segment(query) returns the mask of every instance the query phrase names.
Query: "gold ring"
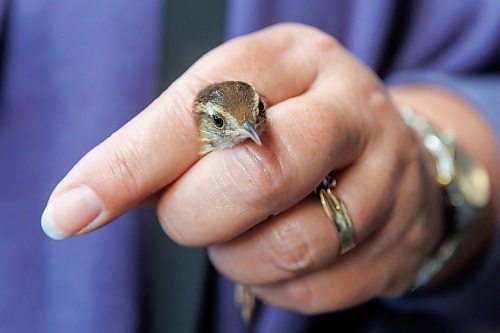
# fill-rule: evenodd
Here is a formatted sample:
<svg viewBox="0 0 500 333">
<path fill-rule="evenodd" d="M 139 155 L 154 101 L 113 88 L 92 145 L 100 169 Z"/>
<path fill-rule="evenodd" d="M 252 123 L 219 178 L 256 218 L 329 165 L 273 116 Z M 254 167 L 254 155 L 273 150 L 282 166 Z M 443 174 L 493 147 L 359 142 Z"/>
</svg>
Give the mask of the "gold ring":
<svg viewBox="0 0 500 333">
<path fill-rule="evenodd" d="M 356 246 L 354 229 L 346 208 L 344 204 L 334 195 L 332 190 L 336 185 L 335 179 L 328 175 L 322 182 L 315 192 L 319 195 L 321 203 L 326 214 L 333 223 L 339 232 L 340 246 L 340 253 L 343 254 L 352 249 Z"/>
</svg>

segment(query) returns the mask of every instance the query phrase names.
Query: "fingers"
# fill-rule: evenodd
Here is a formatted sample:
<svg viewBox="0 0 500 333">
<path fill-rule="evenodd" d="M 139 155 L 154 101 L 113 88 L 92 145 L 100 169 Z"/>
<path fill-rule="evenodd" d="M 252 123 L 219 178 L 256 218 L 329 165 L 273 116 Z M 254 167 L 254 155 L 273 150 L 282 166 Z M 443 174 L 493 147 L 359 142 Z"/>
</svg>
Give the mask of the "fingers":
<svg viewBox="0 0 500 333">
<path fill-rule="evenodd" d="M 428 244 L 422 249 L 411 251 L 395 243 L 390 247 L 385 247 L 383 236 L 368 239 L 353 250 L 341 256 L 333 263 L 325 267 L 291 279 L 271 284 L 258 285 L 251 287 L 252 292 L 265 303 L 306 314 L 316 314 L 346 309 L 366 302 L 377 297 L 398 297 L 408 292 L 419 268 L 422 264 L 425 257 L 421 252 L 429 253 Z M 422 215 L 412 221 L 418 230 L 423 225 L 424 219 Z M 395 219 L 388 224 L 395 224 L 401 222 Z M 386 250 L 382 253 L 378 250 L 384 246 Z"/>
<path fill-rule="evenodd" d="M 323 269 L 299 277 L 275 284 L 252 287 L 252 291 L 258 298 L 267 303 L 283 308 L 307 314 L 315 314 L 345 309 L 365 302 L 379 295 L 386 287 L 392 273 L 392 268 L 401 263 L 399 255 L 389 254 L 385 257 L 376 257 L 371 254 L 369 244 L 364 244 L 358 248 L 340 257 L 335 263 Z"/>
<path fill-rule="evenodd" d="M 247 285 L 255 285 L 272 283 L 291 278 L 309 271 L 320 268 L 332 262 L 338 254 L 339 247 L 338 232 L 323 210 L 316 196 L 310 196 L 289 210 L 258 225 L 241 236 L 229 242 L 210 247 L 208 252 L 211 261 L 218 270 L 234 280 Z"/>
<path fill-rule="evenodd" d="M 326 237 L 323 233 L 332 232 L 326 229 L 325 219 L 321 222 L 321 212 L 311 199 L 251 230 L 246 234 L 226 244 L 216 246 L 210 249 L 210 256 L 217 269 L 238 282 L 253 286 L 253 292 L 264 301 L 273 305 L 305 313 L 320 313 L 348 308 L 376 297 L 397 297 L 407 292 L 424 260 L 430 255 L 442 236 L 442 226 L 439 222 L 440 211 L 425 203 L 439 201 L 439 192 L 431 177 L 424 177 L 426 169 L 410 151 L 406 157 L 400 153 L 400 164 L 386 159 L 389 177 L 373 178 L 362 187 L 356 178 L 366 179 L 367 171 L 372 168 L 372 175 L 378 175 L 385 167 L 378 156 L 381 152 L 375 148 L 366 161 L 360 161 L 341 176 L 335 192 L 344 202 L 351 215 L 358 239 L 358 246 L 348 253 L 338 257 L 338 237 Z M 383 197 L 391 191 L 399 200 Z M 370 231 L 370 225 L 378 225 L 377 231 Z M 423 187 L 414 186 L 423 179 Z M 394 202 L 394 205 L 383 205 L 387 202 Z M 393 177 L 399 180 L 392 182 Z M 392 164 L 396 169 L 389 168 Z"/>
<path fill-rule="evenodd" d="M 332 93 L 329 101 L 325 94 L 312 90 L 311 92 L 276 105 L 269 110 L 268 115 L 269 130 L 263 138 L 263 146 L 257 146 L 251 143 L 237 146 L 231 149 L 211 153 L 194 165 L 179 179 L 167 189 L 159 203 L 158 214 L 161 223 L 167 233 L 179 243 L 190 246 L 203 246 L 231 239 L 246 231 L 258 223 L 291 207 L 311 193 L 325 175 L 331 171 L 351 163 L 361 152 L 367 140 L 368 133 L 360 130 L 357 122 L 349 122 L 348 110 L 334 109 L 332 103 L 337 97 Z"/>
<path fill-rule="evenodd" d="M 233 79 L 243 80 L 255 84 L 273 104 L 303 92 L 316 76 L 318 59 L 317 47 L 303 48 L 304 41 L 297 38 L 297 30 L 301 30 L 303 35 L 309 35 L 311 45 L 328 37 L 313 29 L 296 26 L 272 28 L 245 38 L 241 38 L 218 48 L 205 56 L 145 110 L 79 161 L 52 193 L 42 219 L 42 226 L 48 235 L 60 239 L 74 234 L 87 232 L 103 225 L 144 199 L 172 182 L 198 160 L 198 141 L 191 114 L 191 104 L 197 91 L 209 83 Z"/>
<path fill-rule="evenodd" d="M 415 238 L 415 234 L 424 234 L 433 238 L 435 234 L 440 234 L 432 229 L 437 226 L 428 224 L 429 215 L 424 211 L 415 216 L 410 216 L 407 221 L 396 216 L 387 222 L 385 226 L 388 230 L 397 225 L 411 225 L 406 234 L 400 236 L 398 240 L 393 236 L 393 243 L 388 244 L 387 239 L 380 234 L 360 242 L 355 249 L 339 257 L 333 262 L 321 268 L 281 281 L 265 284 L 254 284 L 251 290 L 259 298 L 265 302 L 273 305 L 307 314 L 316 314 L 340 310 L 352 307 L 377 297 L 399 297 L 409 291 L 419 268 L 432 249 L 437 239 L 429 239 L 415 247 L 409 239 Z"/>
<path fill-rule="evenodd" d="M 211 260 L 218 270 L 239 283 L 254 285 L 267 284 L 293 278 L 324 267 L 332 263 L 338 255 L 340 246 L 338 231 L 333 222 L 329 220 L 317 196 L 312 195 L 285 212 L 273 217 L 258 225 L 234 240 L 213 246 L 209 250 Z M 361 244 L 369 236 L 389 220 L 394 210 L 392 203 L 398 191 L 396 186 L 400 167 L 395 161 L 395 154 L 387 153 L 387 157 L 378 147 L 369 152 L 343 173 L 336 175 L 337 187 L 332 191 L 344 203 L 352 221 L 357 242 Z M 206 235 L 212 231 L 200 226 Z M 408 219 L 417 213 L 408 211 Z M 400 225 L 394 225 L 393 229 L 400 229 Z M 373 175 L 378 175 L 369 182 Z M 392 241 L 398 237 L 390 237 Z M 390 149 L 385 144 L 384 149 Z"/>
</svg>

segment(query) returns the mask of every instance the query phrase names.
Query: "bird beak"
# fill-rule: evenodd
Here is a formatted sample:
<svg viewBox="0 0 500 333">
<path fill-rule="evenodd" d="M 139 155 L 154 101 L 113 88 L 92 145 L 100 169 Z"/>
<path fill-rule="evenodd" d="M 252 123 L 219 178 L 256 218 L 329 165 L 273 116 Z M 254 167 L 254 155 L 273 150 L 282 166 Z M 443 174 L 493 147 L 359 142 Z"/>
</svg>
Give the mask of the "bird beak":
<svg viewBox="0 0 500 333">
<path fill-rule="evenodd" d="M 244 137 L 252 139 L 257 145 L 261 145 L 262 144 L 259 136 L 252 125 L 248 120 L 245 120 L 243 124 L 243 128 L 241 131 L 241 133 Z"/>
</svg>

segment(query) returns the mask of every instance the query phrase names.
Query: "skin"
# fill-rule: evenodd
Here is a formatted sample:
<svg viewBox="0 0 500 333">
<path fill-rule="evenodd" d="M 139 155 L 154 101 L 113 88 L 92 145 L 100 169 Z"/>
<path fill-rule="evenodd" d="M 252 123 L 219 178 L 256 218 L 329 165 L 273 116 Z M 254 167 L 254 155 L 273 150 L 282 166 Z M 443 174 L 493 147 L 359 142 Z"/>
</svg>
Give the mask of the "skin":
<svg viewBox="0 0 500 333">
<path fill-rule="evenodd" d="M 409 104 L 439 127 L 453 130 L 464 147 L 490 170 L 494 195 L 498 189 L 498 160 L 493 132 L 468 103 L 449 92 L 430 86 L 395 87 L 389 92 L 375 75 L 328 35 L 307 26 L 286 24 L 278 25 L 226 43 L 204 56 L 141 113 L 86 155 L 57 186 L 49 200 L 54 222 L 63 236 L 87 233 L 106 224 L 144 200 L 155 203 L 161 225 L 169 236 L 184 246 L 208 247 L 210 259 L 218 270 L 237 282 L 249 285 L 257 296 L 268 303 L 305 313 L 320 313 L 346 308 L 376 297 L 395 297 L 406 292 L 421 264 L 434 250 L 443 235 L 442 200 L 434 178 L 433 166 L 418 140 L 397 113 L 397 104 Z M 229 149 L 216 150 L 200 158 L 197 132 L 191 109 L 196 93 L 209 84 L 229 80 L 247 81 L 266 97 L 269 105 L 265 132 L 260 147 L 250 140 Z M 345 204 L 353 222 L 358 244 L 354 250 L 340 257 L 337 233 L 312 191 L 328 173 L 333 171 L 338 179 L 335 193 Z M 487 246 L 497 203 L 495 196 L 465 245 L 435 283 L 437 287 L 449 281 Z M 61 205 L 64 194 L 81 185 L 94 191 L 99 199 L 93 202 L 104 210 L 95 218 L 95 214 L 87 214 L 87 221 L 73 219 L 76 205 Z"/>
</svg>

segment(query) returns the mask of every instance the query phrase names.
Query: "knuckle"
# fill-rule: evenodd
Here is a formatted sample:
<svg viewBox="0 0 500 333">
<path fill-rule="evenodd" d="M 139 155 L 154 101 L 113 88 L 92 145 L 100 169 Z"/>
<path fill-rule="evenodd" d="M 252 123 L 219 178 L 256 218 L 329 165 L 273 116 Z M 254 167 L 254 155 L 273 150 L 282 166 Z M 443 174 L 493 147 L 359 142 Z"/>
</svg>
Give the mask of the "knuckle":
<svg viewBox="0 0 500 333">
<path fill-rule="evenodd" d="M 277 228 L 271 232 L 267 248 L 273 266 L 280 271 L 284 271 L 292 275 L 307 271 L 309 269 L 313 266 L 315 254 L 314 248 L 298 222 L 292 222 Z"/>
<path fill-rule="evenodd" d="M 326 50 L 339 47 L 340 45 L 338 41 L 332 36 L 317 28 L 313 26 L 300 23 L 284 23 L 276 25 L 276 26 L 283 29 L 287 35 L 294 39 L 299 45 L 303 45 L 304 41 L 310 41 L 312 42 L 323 51 Z M 310 38 L 304 39 L 304 35 L 306 35 Z"/>
<path fill-rule="evenodd" d="M 426 246 L 429 239 L 428 231 L 430 226 L 426 225 L 426 221 L 421 219 L 417 219 L 408 232 L 401 240 L 401 246 L 403 251 L 413 254 L 421 252 Z"/>
<path fill-rule="evenodd" d="M 208 81 L 195 73 L 191 73 L 187 74 L 184 74 L 187 78 L 175 81 L 168 89 L 163 92 L 161 97 L 162 101 L 168 100 L 171 105 L 164 108 L 164 116 L 169 118 L 169 121 L 185 125 L 184 126 L 180 126 L 176 129 L 184 129 L 184 133 L 182 133 L 182 138 L 191 138 L 190 134 L 193 130 L 194 126 L 194 122 L 192 120 L 192 107 L 191 102 L 199 89 L 199 88 L 207 85 Z"/>
<path fill-rule="evenodd" d="M 398 149 L 399 147 L 398 153 L 400 153 L 403 158 L 403 161 L 408 165 L 416 161 L 421 161 L 424 155 L 422 155 L 423 151 L 423 147 L 420 146 L 420 142 L 415 133 L 411 131 L 411 129 L 407 126 L 402 126 L 400 129 L 399 137 L 402 138 L 399 142 Z"/>
<path fill-rule="evenodd" d="M 332 36 L 314 27 L 310 27 L 311 31 L 310 32 L 310 36 L 320 54 L 329 52 L 334 51 L 341 48 L 341 44 Z"/>
<path fill-rule="evenodd" d="M 416 166 L 420 166 L 421 162 L 425 160 L 425 149 L 417 135 L 410 127 L 405 124 L 402 118 L 399 116 L 394 120 L 398 123 L 391 127 L 393 133 L 387 133 L 398 140 L 392 140 L 392 147 L 399 163 L 398 167 L 402 169 L 407 169 Z M 419 168 L 415 168 L 412 172 L 420 172 Z M 418 177 L 418 174 L 414 175 Z"/>
<path fill-rule="evenodd" d="M 137 157 L 137 150 L 133 144 L 123 144 L 111 154 L 106 163 L 113 179 L 117 181 L 121 186 L 121 188 L 130 194 L 135 194 L 141 192 L 142 182 L 140 176 L 142 172 L 141 164 Z"/>
<path fill-rule="evenodd" d="M 319 149 L 316 153 L 316 147 L 324 147 L 326 141 L 327 147 L 331 149 L 326 154 L 334 155 L 334 149 L 338 149 L 334 143 L 341 138 L 337 133 L 342 133 L 342 125 L 336 120 L 332 112 L 318 112 L 318 110 L 328 110 L 332 109 L 331 101 L 324 99 L 320 99 L 319 96 L 305 96 L 302 97 L 305 102 L 301 108 L 303 113 L 311 116 L 314 121 L 308 124 L 316 135 L 310 135 L 306 137 L 304 132 L 302 139 L 309 143 L 309 148 L 315 155 L 319 154 Z"/>
</svg>

